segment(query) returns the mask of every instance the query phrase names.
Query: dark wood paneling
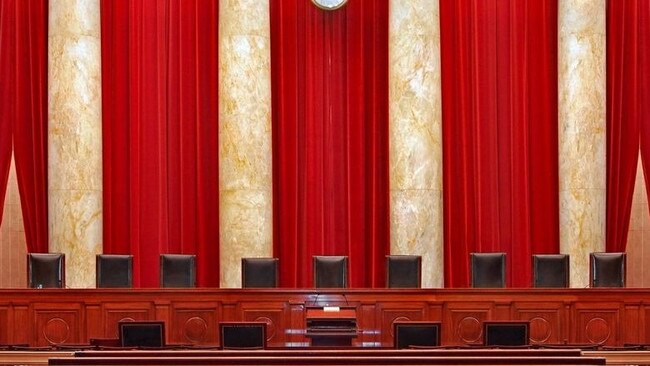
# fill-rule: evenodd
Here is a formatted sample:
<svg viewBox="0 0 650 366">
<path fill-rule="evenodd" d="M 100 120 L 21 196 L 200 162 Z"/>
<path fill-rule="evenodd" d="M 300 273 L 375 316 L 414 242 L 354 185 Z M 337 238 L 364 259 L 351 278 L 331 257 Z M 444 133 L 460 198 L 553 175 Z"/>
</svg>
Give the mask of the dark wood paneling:
<svg viewBox="0 0 650 366">
<path fill-rule="evenodd" d="M 92 337 L 112 338 L 117 336 L 117 322 L 124 320 L 164 320 L 167 325 L 167 341 L 171 343 L 218 344 L 218 321 L 265 321 L 269 328 L 269 342 L 273 345 L 305 345 L 308 341 L 304 335 L 306 308 L 328 304 L 356 308 L 359 335 L 353 343 L 368 346 L 392 346 L 392 325 L 395 320 L 429 320 L 442 321 L 442 344 L 478 344 L 482 342 L 482 322 L 486 320 L 529 320 L 531 324 L 531 340 L 536 343 L 598 343 L 615 346 L 628 342 L 641 343 L 650 341 L 650 289 L 426 289 L 416 290 L 380 289 L 310 290 L 268 289 L 63 289 L 14 289 L 0 291 L 0 343 L 29 343 L 33 346 L 64 343 L 85 343 Z"/>
<path fill-rule="evenodd" d="M 82 339 L 85 339 L 85 334 L 82 334 L 82 330 L 83 314 L 81 305 L 73 303 L 38 303 L 33 305 L 33 316 L 34 332 L 30 343 L 34 344 L 37 346 L 56 345 L 66 343 L 80 343 Z"/>
<path fill-rule="evenodd" d="M 240 319 L 244 321 L 259 322 L 263 322 L 267 324 L 266 330 L 267 340 L 268 344 L 278 344 L 282 345 L 286 342 L 285 331 L 290 323 L 290 314 L 288 304 L 280 302 L 274 302 L 262 304 L 258 303 L 244 302 L 240 304 Z"/>
<path fill-rule="evenodd" d="M 417 302 L 401 303 L 392 302 L 388 303 L 382 303 L 377 306 L 378 318 L 380 322 L 380 327 L 379 331 L 381 336 L 380 339 L 381 345 L 388 347 L 392 346 L 394 337 L 393 330 L 393 325 L 395 321 L 418 321 L 426 319 L 426 303 L 422 302 Z"/>
<path fill-rule="evenodd" d="M 218 335 L 219 307 L 218 303 L 213 303 L 190 302 L 186 303 L 175 303 L 172 308 L 170 327 L 168 331 L 168 341 L 172 343 L 183 344 L 214 344 L 218 343 Z"/>
<path fill-rule="evenodd" d="M 121 302 L 117 303 L 113 302 L 108 302 L 103 305 L 103 318 L 95 319 L 95 322 L 103 321 L 103 325 L 100 325 L 104 330 L 102 338 L 118 338 L 118 322 L 123 321 L 134 321 L 155 320 L 153 316 L 153 304 L 150 302 Z"/>
<path fill-rule="evenodd" d="M 0 305 L 0 344 L 6 344 L 11 343 L 10 335 L 13 325 L 10 321 L 10 305 Z"/>
<path fill-rule="evenodd" d="M 530 341 L 532 344 L 541 343 L 550 343 L 559 344 L 568 342 L 568 335 L 564 334 L 562 325 L 565 318 L 564 313 L 564 304 L 561 302 L 551 302 L 547 303 L 537 302 L 519 302 L 514 304 L 513 309 L 514 311 L 513 320 L 525 320 L 530 322 Z"/>
<path fill-rule="evenodd" d="M 592 343 L 612 346 L 620 344 L 620 320 L 621 304 L 608 302 L 600 303 L 576 303 L 574 311 L 573 320 L 575 336 L 574 342 L 583 343 Z"/>
<path fill-rule="evenodd" d="M 443 343 L 448 344 L 483 344 L 483 336 L 482 325 L 483 321 L 493 319 L 491 315 L 494 309 L 494 303 L 490 302 L 449 302 L 445 307 L 443 314 L 442 335 Z"/>
</svg>

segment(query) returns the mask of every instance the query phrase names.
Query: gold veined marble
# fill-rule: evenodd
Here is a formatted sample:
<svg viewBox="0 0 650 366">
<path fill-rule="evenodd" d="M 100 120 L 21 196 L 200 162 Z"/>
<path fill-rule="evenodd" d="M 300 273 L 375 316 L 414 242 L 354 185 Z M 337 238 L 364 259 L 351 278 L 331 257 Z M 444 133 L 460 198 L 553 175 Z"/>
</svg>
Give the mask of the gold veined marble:
<svg viewBox="0 0 650 366">
<path fill-rule="evenodd" d="M 220 0 L 219 5 L 219 141 L 220 254 L 220 287 L 241 287 L 241 257 L 272 256 L 272 167 L 270 45 L 270 17 L 268 0 Z"/>
<path fill-rule="evenodd" d="M 48 53 L 48 175 L 49 251 L 66 253 L 66 283 L 68 287 L 93 287 L 95 283 L 95 255 L 102 251 L 102 171 L 101 110 L 101 63 L 100 0 L 49 0 Z"/>
<path fill-rule="evenodd" d="M 587 287 L 589 277 L 588 256 L 590 252 L 605 250 L 606 150 L 606 4 L 606 0 L 560 0 L 558 15 L 558 93 L 559 141 L 560 251 L 571 255 L 571 287 Z"/>
<path fill-rule="evenodd" d="M 409 254 L 422 256 L 422 287 L 443 287 L 443 245 L 442 162 L 441 88 L 439 5 L 437 1 L 425 0 L 391 0 L 389 19 L 389 115 L 390 143 L 391 254 Z"/>
</svg>

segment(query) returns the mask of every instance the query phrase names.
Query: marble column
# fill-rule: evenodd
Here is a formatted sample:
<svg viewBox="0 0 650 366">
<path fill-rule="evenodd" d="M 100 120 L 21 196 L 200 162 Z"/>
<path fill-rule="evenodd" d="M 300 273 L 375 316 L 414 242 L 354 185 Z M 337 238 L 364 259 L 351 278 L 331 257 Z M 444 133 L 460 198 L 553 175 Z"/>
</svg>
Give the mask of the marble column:
<svg viewBox="0 0 650 366">
<path fill-rule="evenodd" d="M 423 0 L 391 0 L 389 19 L 389 107 L 390 151 L 391 254 L 410 254 L 422 256 L 422 287 L 443 287 L 443 234 L 442 167 L 441 84 L 439 1 Z"/>
<path fill-rule="evenodd" d="M 63 252 L 66 256 L 66 283 L 68 287 L 93 287 L 95 283 L 95 255 L 102 251 L 102 178 L 101 101 L 100 0 L 49 0 L 48 69 L 49 94 L 48 99 L 48 168 L 49 252 Z"/>
<path fill-rule="evenodd" d="M 587 287 L 589 278 L 588 257 L 590 252 L 605 250 L 606 154 L 606 0 L 560 0 L 558 14 L 558 103 L 559 131 L 560 251 L 571 255 L 571 287 Z"/>
<path fill-rule="evenodd" d="M 219 0 L 219 175 L 220 223 L 220 287 L 241 287 L 241 257 L 272 256 L 272 177 L 270 27 L 269 0 Z"/>
</svg>

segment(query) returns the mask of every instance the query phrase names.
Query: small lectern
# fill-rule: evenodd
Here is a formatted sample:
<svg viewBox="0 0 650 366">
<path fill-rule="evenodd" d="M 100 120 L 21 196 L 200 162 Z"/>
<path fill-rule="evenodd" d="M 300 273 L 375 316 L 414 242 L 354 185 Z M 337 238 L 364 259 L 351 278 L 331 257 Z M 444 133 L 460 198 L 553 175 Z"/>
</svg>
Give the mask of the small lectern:
<svg viewBox="0 0 650 366">
<path fill-rule="evenodd" d="M 352 338 L 357 337 L 356 310 L 354 307 L 315 307 L 306 309 L 306 337 L 311 338 L 311 346 L 352 346 Z"/>
</svg>

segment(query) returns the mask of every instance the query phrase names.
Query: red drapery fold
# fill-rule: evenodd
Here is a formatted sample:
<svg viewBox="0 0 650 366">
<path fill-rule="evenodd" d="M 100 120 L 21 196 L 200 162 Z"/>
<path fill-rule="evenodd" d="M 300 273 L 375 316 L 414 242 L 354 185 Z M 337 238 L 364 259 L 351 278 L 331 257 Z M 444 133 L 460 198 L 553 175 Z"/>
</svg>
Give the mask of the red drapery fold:
<svg viewBox="0 0 650 366">
<path fill-rule="evenodd" d="M 47 46 L 48 4 L 47 0 L 0 0 L 0 96 L 0 177 L 0 208 L 4 202 L 10 161 L 13 147 L 14 153 L 28 252 L 48 252 L 47 173 Z M 0 211 L 0 223 L 2 218 Z"/>
<path fill-rule="evenodd" d="M 143 287 L 159 286 L 159 255 L 163 253 L 197 254 L 197 281 L 200 286 L 219 286 L 218 213 L 218 33 L 218 2 L 213 0 L 139 0 L 135 1 L 102 0 L 103 157 L 104 161 L 104 253 L 129 253 L 134 255 L 134 284 Z"/>
<path fill-rule="evenodd" d="M 650 160 L 650 86 L 650 2 L 634 0 L 625 1 L 609 0 L 607 4 L 607 183 L 606 246 L 608 252 L 625 252 L 638 159 L 640 149 L 647 183 Z"/>
<path fill-rule="evenodd" d="M 442 0 L 440 4 L 441 38 L 443 137 L 445 280 L 446 287 L 469 286 L 469 252 L 507 252 L 507 285 L 517 287 L 530 286 L 531 255 L 539 253 L 557 253 L 559 248 L 557 125 L 557 0 L 482 0 L 460 1 Z"/>
<path fill-rule="evenodd" d="M 350 285 L 354 287 L 376 287 L 384 285 L 385 256 L 389 250 L 388 119 L 388 2 L 381 0 L 356 0 L 335 11 L 321 11 L 308 0 L 271 0 L 271 34 L 274 178 L 274 253 L 280 260 L 281 285 L 287 287 L 313 287 L 311 259 L 313 255 L 348 255 L 350 259 Z"/>
</svg>

